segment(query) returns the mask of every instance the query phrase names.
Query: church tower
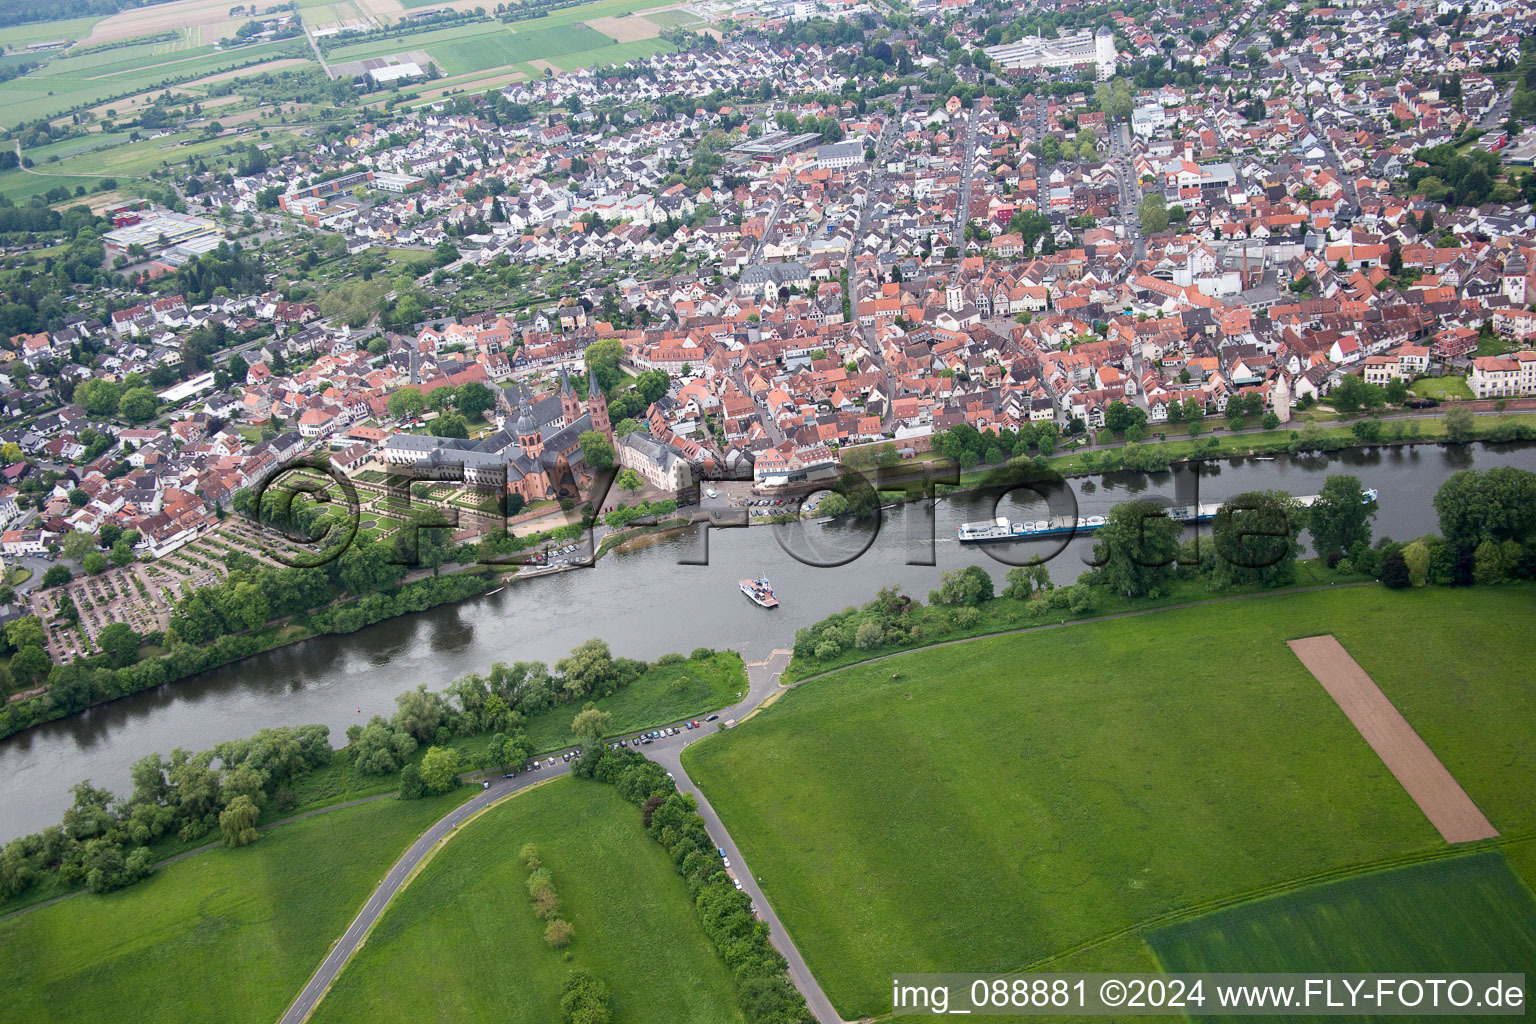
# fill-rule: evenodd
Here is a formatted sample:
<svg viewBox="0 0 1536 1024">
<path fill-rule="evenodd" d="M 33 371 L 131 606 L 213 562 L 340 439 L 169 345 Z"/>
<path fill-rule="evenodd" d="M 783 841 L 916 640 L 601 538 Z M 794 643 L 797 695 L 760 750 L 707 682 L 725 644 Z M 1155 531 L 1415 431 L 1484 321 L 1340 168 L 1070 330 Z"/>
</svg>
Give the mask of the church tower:
<svg viewBox="0 0 1536 1024">
<path fill-rule="evenodd" d="M 612 440 L 613 434 L 607 406 L 606 398 L 599 387 L 593 372 L 589 371 L 587 410 L 591 419 L 592 429 L 599 431 Z"/>
<path fill-rule="evenodd" d="M 518 443 L 528 457 L 536 458 L 542 453 L 543 441 L 541 432 L 524 395 L 519 405 L 517 418 L 514 429 L 517 436 Z"/>
<path fill-rule="evenodd" d="M 581 402 L 574 388 L 564 367 L 562 365 L 561 376 L 560 399 L 564 427 L 570 427 L 581 416 Z"/>
</svg>

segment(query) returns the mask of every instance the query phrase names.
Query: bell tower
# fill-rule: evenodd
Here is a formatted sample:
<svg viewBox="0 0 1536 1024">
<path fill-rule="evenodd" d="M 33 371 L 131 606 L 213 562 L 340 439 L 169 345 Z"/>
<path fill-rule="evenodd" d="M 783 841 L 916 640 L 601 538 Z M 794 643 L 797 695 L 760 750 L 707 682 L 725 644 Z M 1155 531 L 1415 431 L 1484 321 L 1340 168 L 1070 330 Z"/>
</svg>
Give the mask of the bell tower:
<svg viewBox="0 0 1536 1024">
<path fill-rule="evenodd" d="M 581 416 L 581 405 L 580 400 L 572 385 L 566 370 L 562 367 L 561 376 L 560 400 L 564 426 L 571 426 Z"/>
<path fill-rule="evenodd" d="M 612 427 L 609 416 L 606 399 L 598 385 L 594 373 L 589 371 L 589 384 L 587 410 L 590 416 L 593 429 L 602 433 L 611 440 L 613 436 Z"/>
<path fill-rule="evenodd" d="M 529 458 L 536 458 L 541 454 L 543 445 L 542 435 L 524 396 L 519 405 L 518 418 L 514 427 L 519 446 Z"/>
</svg>

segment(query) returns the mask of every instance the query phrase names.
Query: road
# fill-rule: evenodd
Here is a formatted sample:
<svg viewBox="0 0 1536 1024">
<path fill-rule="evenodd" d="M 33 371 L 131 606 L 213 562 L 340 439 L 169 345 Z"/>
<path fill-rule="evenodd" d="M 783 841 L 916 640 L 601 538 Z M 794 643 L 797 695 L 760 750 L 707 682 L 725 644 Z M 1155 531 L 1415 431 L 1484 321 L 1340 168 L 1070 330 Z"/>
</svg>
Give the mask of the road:
<svg viewBox="0 0 1536 1024">
<path fill-rule="evenodd" d="M 705 796 L 687 775 L 680 762 L 681 752 L 690 743 L 708 733 L 684 732 L 681 737 L 672 737 L 648 755 L 671 772 L 678 789 L 695 797 L 699 812 L 713 841 L 724 850 L 734 866 L 737 879 L 756 905 L 759 917 L 768 925 L 772 943 L 787 960 L 789 977 L 804 996 L 812 1013 L 821 1024 L 840 1024 L 841 1019 L 817 981 L 760 887 L 757 877 L 748 868 L 745 858 Z M 720 712 L 722 720 L 743 717 L 779 689 L 779 679 L 788 664 L 790 651 L 775 650 L 767 661 L 748 665 L 749 687 L 746 699 L 732 708 Z"/>
<path fill-rule="evenodd" d="M 281 1020 L 281 1024 L 303 1024 L 412 873 L 441 841 L 479 811 L 536 783 L 569 774 L 570 764 L 557 761 L 539 771 L 519 773 L 515 779 L 494 778 L 492 785 L 452 811 L 423 834 L 390 869 Z M 681 790 L 695 793 L 712 839 L 740 865 L 738 876 L 769 927 L 774 946 L 786 957 L 791 978 L 805 996 L 820 1024 L 842 1024 L 834 1009 L 769 904 L 722 823 L 680 766 L 679 755 L 687 743 L 718 730 L 718 725 L 659 739 L 648 745 L 644 753 L 671 771 Z M 788 663 L 790 651 L 778 649 L 767 661 L 748 665 L 748 689 L 739 702 L 718 712 L 720 722 L 740 720 L 779 690 L 779 679 Z"/>
<path fill-rule="evenodd" d="M 965 242 L 965 229 L 968 223 L 975 161 L 975 143 L 979 118 L 977 111 L 973 108 L 967 111 L 967 122 L 963 144 L 960 152 L 962 163 L 960 179 L 961 188 L 954 232 L 954 244 L 963 258 Z M 956 262 L 955 281 L 958 285 L 960 262 Z"/>
</svg>

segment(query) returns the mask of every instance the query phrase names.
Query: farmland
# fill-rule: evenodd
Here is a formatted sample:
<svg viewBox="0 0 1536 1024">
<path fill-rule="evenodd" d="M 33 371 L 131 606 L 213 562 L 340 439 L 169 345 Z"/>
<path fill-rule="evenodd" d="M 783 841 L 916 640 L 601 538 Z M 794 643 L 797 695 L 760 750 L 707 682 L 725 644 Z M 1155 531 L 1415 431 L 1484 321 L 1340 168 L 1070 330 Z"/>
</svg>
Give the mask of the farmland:
<svg viewBox="0 0 1536 1024">
<path fill-rule="evenodd" d="M 1498 852 L 1487 852 L 1366 874 L 1261 899 L 1155 930 L 1148 939 L 1164 969 L 1177 972 L 1445 971 L 1529 973 L 1536 965 L 1536 901 Z"/>
<path fill-rule="evenodd" d="M 183 81 L 217 73 L 248 64 L 284 57 L 303 57 L 307 52 L 301 40 L 287 40 L 220 52 L 210 45 L 164 51 L 160 48 L 168 44 L 140 44 L 74 57 L 57 57 L 30 74 L 0 84 L 0 103 L 4 109 L 4 124 L 11 127 L 22 121 L 53 116 L 81 105 L 90 105 L 138 93 L 170 81 Z"/>
<path fill-rule="evenodd" d="M 479 22 L 414 33 L 404 37 L 362 42 L 332 50 L 327 56 L 333 64 L 423 50 L 446 76 L 458 76 L 512 67 L 534 77 L 539 72 L 528 62 L 547 59 L 563 68 L 578 68 L 597 64 L 621 62 L 670 48 L 666 41 L 651 39 L 622 43 L 587 26 L 578 24 L 580 17 L 561 19 L 554 17 L 522 22 L 510 27 L 499 22 Z M 584 11 L 605 5 L 601 3 L 571 10 Z"/>
<path fill-rule="evenodd" d="M 688 748 L 683 763 L 721 815 L 843 1018 L 886 1011 L 891 963 L 912 970 L 1013 970 L 1046 962 L 1107 970 L 1110 951 L 1147 963 L 1128 935 L 1208 908 L 1445 849 L 1439 836 L 1335 705 L 1283 644 L 1289 638 L 1332 631 L 1373 677 L 1507 838 L 1530 829 L 1536 759 L 1523 737 L 1536 705 L 1527 672 L 1531 642 L 1510 639 L 1505 624 L 1526 614 L 1531 590 L 1399 592 L 1362 588 L 1243 601 L 921 651 L 810 682 L 731 733 Z M 1445 640 L 1429 649 L 1416 640 L 1431 631 Z"/>
<path fill-rule="evenodd" d="M 502 803 L 465 826 L 400 894 L 318 1007 L 312 1021 L 560 1020 L 559 988 L 571 971 L 586 970 L 609 986 L 616 1019 L 639 1024 L 724 1024 L 737 1019 L 730 974 L 715 954 L 696 919 L 687 889 L 664 851 L 641 831 L 639 813 L 607 785 L 568 777 L 547 783 Z M 548 948 L 524 887 L 527 872 L 514 854 L 527 841 L 537 845 L 543 865 L 550 871 L 575 938 L 565 954 Z"/>
<path fill-rule="evenodd" d="M 135 887 L 105 896 L 80 895 L 0 923 L 0 975 L 7 993 L 7 1015 L 14 1020 L 66 1020 L 81 1024 L 121 1020 L 126 1006 L 138 1020 L 266 1024 L 280 1015 L 387 868 L 421 832 L 470 791 L 447 798 L 405 802 L 388 799 L 276 827 L 251 846 L 235 850 L 217 849 L 164 867 Z M 197 984 L 177 983 L 195 976 Z"/>
</svg>

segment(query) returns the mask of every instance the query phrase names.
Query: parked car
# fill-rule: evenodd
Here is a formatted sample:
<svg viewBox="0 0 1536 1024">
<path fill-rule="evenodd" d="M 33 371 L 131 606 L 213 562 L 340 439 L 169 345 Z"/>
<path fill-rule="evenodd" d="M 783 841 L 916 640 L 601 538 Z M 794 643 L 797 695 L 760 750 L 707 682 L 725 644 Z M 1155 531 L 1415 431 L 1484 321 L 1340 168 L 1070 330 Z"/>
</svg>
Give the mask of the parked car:
<svg viewBox="0 0 1536 1024">
<path fill-rule="evenodd" d="M 718 714 L 712 714 L 706 717 L 706 721 L 711 722 L 718 720 L 719 716 Z"/>
<path fill-rule="evenodd" d="M 722 847 L 717 847 L 718 854 L 722 859 L 726 856 L 725 852 Z"/>
<path fill-rule="evenodd" d="M 490 785 L 490 780 L 482 780 L 482 789 L 488 789 Z"/>
<path fill-rule="evenodd" d="M 722 857 L 723 867 L 729 869 L 731 865 L 728 857 Z"/>
<path fill-rule="evenodd" d="M 516 777 L 516 772 L 504 773 L 503 778 L 508 778 L 508 779 Z"/>
</svg>

